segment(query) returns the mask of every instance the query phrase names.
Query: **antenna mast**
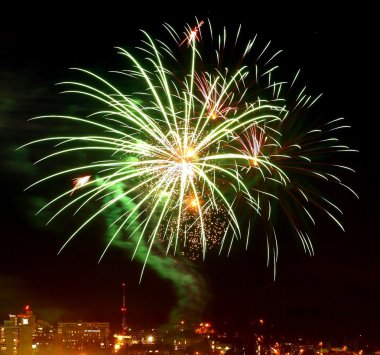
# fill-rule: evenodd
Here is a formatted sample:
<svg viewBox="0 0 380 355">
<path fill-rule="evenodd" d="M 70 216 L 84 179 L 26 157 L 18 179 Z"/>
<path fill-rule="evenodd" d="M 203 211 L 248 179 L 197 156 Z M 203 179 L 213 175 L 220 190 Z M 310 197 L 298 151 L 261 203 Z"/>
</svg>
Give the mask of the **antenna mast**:
<svg viewBox="0 0 380 355">
<path fill-rule="evenodd" d="M 126 311 L 127 311 L 125 303 L 125 290 L 126 284 L 124 283 L 122 283 L 122 305 L 121 309 L 122 317 L 122 335 L 126 335 L 127 331 L 126 316 Z"/>
</svg>

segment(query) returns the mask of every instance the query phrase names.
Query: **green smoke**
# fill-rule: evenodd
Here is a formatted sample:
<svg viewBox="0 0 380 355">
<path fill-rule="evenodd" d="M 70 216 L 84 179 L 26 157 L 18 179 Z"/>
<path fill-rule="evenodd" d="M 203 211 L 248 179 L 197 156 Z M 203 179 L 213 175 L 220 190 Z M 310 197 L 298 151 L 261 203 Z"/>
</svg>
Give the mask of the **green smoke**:
<svg viewBox="0 0 380 355">
<path fill-rule="evenodd" d="M 113 239 L 112 243 L 130 252 L 135 260 L 152 269 L 163 279 L 168 280 L 173 284 L 177 297 L 177 304 L 171 312 L 169 319 L 169 324 L 177 324 L 181 319 L 185 319 L 196 322 L 201 318 L 208 299 L 208 295 L 205 281 L 193 264 L 187 258 L 180 255 L 172 256 L 166 253 L 160 242 L 154 243 L 152 248 L 141 236 L 141 227 L 138 221 L 139 211 L 136 209 L 130 219 L 132 222 L 126 224 L 125 228 Z M 107 209 L 106 220 L 108 227 L 107 234 L 109 241 L 113 238 L 119 227 L 114 223 L 122 220 L 122 216 L 136 208 L 136 205 L 131 198 L 125 196 L 118 201 L 118 205 L 114 203 Z M 124 193 L 124 187 L 121 183 L 113 187 L 113 194 L 103 197 L 106 203 L 112 199 Z"/>
</svg>

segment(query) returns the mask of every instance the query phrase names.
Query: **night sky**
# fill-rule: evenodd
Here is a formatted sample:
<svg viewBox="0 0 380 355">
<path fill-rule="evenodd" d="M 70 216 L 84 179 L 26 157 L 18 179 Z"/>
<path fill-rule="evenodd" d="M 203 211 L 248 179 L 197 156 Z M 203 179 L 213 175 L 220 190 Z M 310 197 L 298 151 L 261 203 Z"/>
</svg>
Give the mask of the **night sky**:
<svg viewBox="0 0 380 355">
<path fill-rule="evenodd" d="M 333 14 L 329 8 L 314 4 L 307 9 L 279 8 L 268 5 L 255 8 L 217 9 L 210 7 L 195 9 L 144 9 L 117 6 L 111 2 L 101 7 L 76 8 L 63 3 L 55 8 L 13 8 L 4 12 L 0 35 L 0 164 L 1 194 L 0 320 L 5 319 L 10 312 L 17 312 L 26 304 L 30 304 L 38 317 L 53 322 L 60 320 L 99 320 L 110 321 L 114 329 L 118 328 L 122 280 L 127 283 L 128 321 L 133 324 L 158 325 L 165 322 L 176 299 L 173 286 L 148 269 L 139 285 L 141 265 L 135 262 L 120 248 L 111 248 L 101 263 L 96 263 L 104 247 L 101 223 L 96 223 L 83 232 L 57 257 L 57 252 L 72 230 L 70 215 L 66 214 L 49 228 L 44 226 L 45 216 L 34 216 L 39 202 L 60 191 L 46 191 L 50 186 L 27 192 L 22 190 L 44 173 L 33 162 L 41 152 L 30 149 L 15 151 L 17 147 L 35 138 L 42 137 L 59 128 L 27 122 L 29 118 L 44 114 L 65 113 L 65 106 L 79 104 L 61 96 L 56 83 L 76 76 L 67 68 L 80 67 L 104 72 L 125 67 L 125 62 L 116 53 L 115 46 L 128 48 L 138 44 L 140 28 L 159 35 L 163 33 L 162 22 L 168 22 L 179 30 L 196 16 L 200 19 L 209 18 L 215 26 L 225 25 L 235 29 L 240 22 L 247 37 L 257 33 L 263 41 L 272 41 L 272 50 L 284 49 L 277 63 L 287 70 L 302 69 L 302 78 L 312 94 L 325 93 L 318 104 L 318 112 L 325 120 L 344 117 L 353 129 L 343 134 L 344 141 L 352 148 L 360 150 L 359 154 L 347 154 L 347 164 L 356 170 L 357 174 L 347 175 L 349 184 L 361 196 L 359 201 L 347 193 L 337 194 L 336 199 L 343 209 L 345 233 L 330 221 L 323 219 L 313 232 L 315 257 L 306 256 L 298 240 L 289 230 L 281 231 L 280 251 L 276 281 L 265 263 L 265 249 L 255 238 L 246 252 L 242 243 L 235 246 L 230 257 L 210 255 L 205 262 L 197 262 L 195 266 L 208 285 L 208 305 L 203 317 L 219 324 L 226 322 L 232 326 L 244 326 L 259 318 L 267 319 L 277 332 L 284 334 L 343 339 L 360 335 L 372 342 L 380 332 L 380 274 L 377 177 L 373 172 L 378 162 L 377 147 L 378 141 L 376 125 L 379 113 L 375 87 L 378 75 L 377 62 L 373 52 L 376 40 L 371 8 L 345 8 Z"/>
</svg>

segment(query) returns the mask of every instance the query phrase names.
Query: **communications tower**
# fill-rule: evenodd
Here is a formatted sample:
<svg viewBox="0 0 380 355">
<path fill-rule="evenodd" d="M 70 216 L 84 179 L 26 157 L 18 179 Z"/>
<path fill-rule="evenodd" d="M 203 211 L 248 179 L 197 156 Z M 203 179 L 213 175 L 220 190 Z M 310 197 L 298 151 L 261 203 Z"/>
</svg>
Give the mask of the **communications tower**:
<svg viewBox="0 0 380 355">
<path fill-rule="evenodd" d="M 126 315 L 126 311 L 127 311 L 125 303 L 125 292 L 126 284 L 124 283 L 122 283 L 122 305 L 121 309 L 122 319 L 122 335 L 126 335 L 127 333 Z"/>
</svg>

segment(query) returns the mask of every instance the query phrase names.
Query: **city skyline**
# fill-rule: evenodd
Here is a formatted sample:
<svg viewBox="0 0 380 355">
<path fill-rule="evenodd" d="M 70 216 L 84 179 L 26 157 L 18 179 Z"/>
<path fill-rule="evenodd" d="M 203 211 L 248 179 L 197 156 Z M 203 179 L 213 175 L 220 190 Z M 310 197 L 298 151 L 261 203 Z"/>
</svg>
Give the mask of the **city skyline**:
<svg viewBox="0 0 380 355">
<path fill-rule="evenodd" d="M 331 335 L 336 331 L 341 337 L 363 331 L 374 340 L 379 328 L 380 309 L 377 301 L 380 297 L 379 260 L 376 255 L 379 245 L 376 217 L 375 177 L 371 168 L 375 158 L 375 131 L 372 127 L 377 111 L 371 107 L 371 74 L 366 70 L 372 70 L 371 23 L 358 28 L 353 25 L 354 19 L 366 13 L 351 9 L 344 18 L 320 20 L 326 9 L 321 5 L 314 15 L 305 12 L 300 18 L 288 10 L 283 17 L 279 8 L 274 14 L 274 25 L 269 26 L 263 18 L 252 21 L 248 14 L 227 15 L 210 8 L 192 12 L 199 18 L 210 18 L 215 24 L 231 27 L 242 22 L 244 32 L 250 35 L 257 32 L 264 41 L 272 41 L 273 49 L 283 49 L 280 66 L 302 69 L 302 79 L 315 95 L 324 92 L 318 104 L 318 113 L 325 120 L 344 117 L 352 128 L 344 137 L 344 142 L 361 153 L 347 157 L 349 164 L 358 172 L 349 178 L 350 184 L 360 197 L 359 201 L 348 194 L 340 194 L 345 233 L 332 223 L 322 219 L 313 232 L 315 254 L 313 258 L 306 256 L 295 237 L 285 230 L 281 241 L 276 280 L 271 269 L 266 269 L 266 258 L 260 235 L 254 236 L 246 252 L 244 243 L 238 244 L 229 257 L 208 254 L 205 261 L 192 262 L 207 284 L 207 291 L 203 296 L 207 304 L 203 319 L 234 324 L 247 324 L 260 317 L 291 333 L 304 332 L 308 335 Z M 4 201 L 1 215 L 3 255 L 0 266 L 0 314 L 4 320 L 7 313 L 30 303 L 42 318 L 52 321 L 80 319 L 90 321 L 92 315 L 99 320 L 109 320 L 113 326 L 121 322 L 121 283 L 126 282 L 127 317 L 130 321 L 156 325 L 164 324 L 177 301 L 174 286 L 148 268 L 139 284 L 141 265 L 131 260 L 122 250 L 112 246 L 101 262 L 97 262 L 104 246 L 104 225 L 97 223 L 77 238 L 57 257 L 57 252 L 71 231 L 65 228 L 71 223 L 67 215 L 50 228 L 45 227 L 46 218 L 33 216 L 36 211 L 35 197 L 43 196 L 43 189 L 37 193 L 21 191 L 40 173 L 31 163 L 37 156 L 32 152 L 15 151 L 15 148 L 37 136 L 40 128 L 26 121 L 33 116 L 65 111 L 55 83 L 72 76 L 68 67 L 89 68 L 104 72 L 124 66 L 113 46 L 135 46 L 141 37 L 138 30 L 161 31 L 161 24 L 165 21 L 179 28 L 195 16 L 173 14 L 162 10 L 159 17 L 152 12 L 122 22 L 123 16 L 116 13 L 113 25 L 101 26 L 102 12 L 97 11 L 92 19 L 66 9 L 59 17 L 30 17 L 6 27 L 0 36 L 3 53 L 0 70 L 1 80 L 0 94 L 5 105 L 0 109 L 2 130 L 1 175 Z M 69 27 L 66 21 L 67 15 L 71 19 Z"/>
<path fill-rule="evenodd" d="M 112 332 L 109 322 L 101 322 L 97 321 L 87 322 L 78 321 L 62 322 L 52 325 L 36 316 L 30 306 L 26 306 L 22 313 L 15 315 L 9 315 L 9 320 L 4 320 L 4 324 L 0 326 L 0 353 L 25 355 L 36 354 L 76 354 L 86 352 L 86 354 L 102 354 L 119 353 L 123 354 L 160 353 L 170 354 L 178 352 L 216 354 L 232 353 L 243 354 L 272 355 L 277 354 L 300 355 L 306 352 L 310 354 L 372 354 L 376 351 L 377 347 L 368 343 L 361 334 L 353 338 L 346 338 L 343 344 L 337 339 L 309 338 L 279 334 L 263 319 L 258 319 L 251 323 L 249 328 L 243 329 L 230 329 L 227 325 L 217 326 L 209 322 L 204 322 L 197 324 L 190 324 L 182 320 L 178 324 L 157 328 L 129 328 L 122 332 Z"/>
</svg>

